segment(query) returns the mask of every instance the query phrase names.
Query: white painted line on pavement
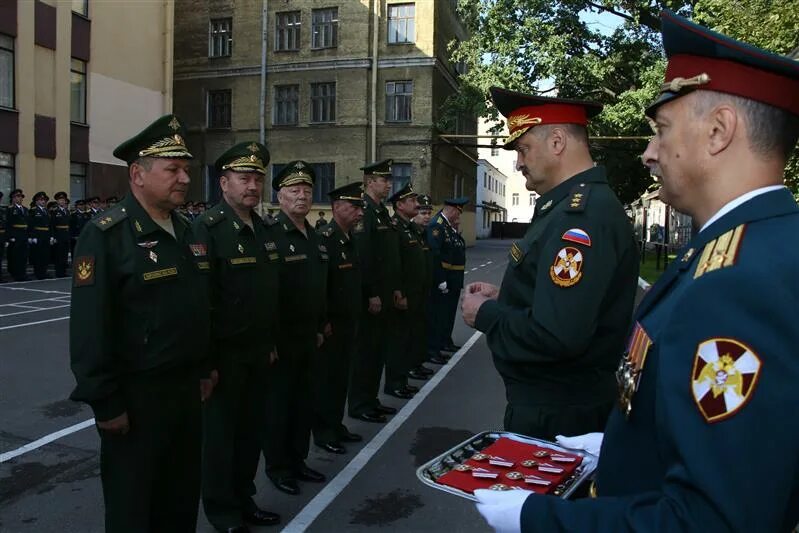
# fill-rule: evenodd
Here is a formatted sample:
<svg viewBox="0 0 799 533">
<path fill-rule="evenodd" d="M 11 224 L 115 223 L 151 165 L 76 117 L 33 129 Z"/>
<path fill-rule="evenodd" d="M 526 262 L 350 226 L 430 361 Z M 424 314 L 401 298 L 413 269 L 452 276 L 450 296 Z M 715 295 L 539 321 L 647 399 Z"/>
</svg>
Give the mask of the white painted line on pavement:
<svg viewBox="0 0 799 533">
<path fill-rule="evenodd" d="M 26 305 L 14 303 L 15 304 L 5 304 L 1 306 L 0 307 L 6 306 L 21 307 L 19 308 L 30 309 L 39 310 L 45 308 L 39 307 Z"/>
<path fill-rule="evenodd" d="M 455 366 L 463 356 L 482 335 L 479 331 L 474 333 L 464 345 L 453 355 L 448 364 L 442 367 L 421 389 L 383 428 L 307 505 L 283 528 L 283 532 L 292 533 L 305 531 L 313 522 L 347 486 L 395 432 L 410 416 L 424 400 Z"/>
<path fill-rule="evenodd" d="M 47 294 L 51 294 L 70 295 L 70 292 L 50 290 L 36 289 L 27 288 L 23 287 L 8 287 L 9 283 L 2 285 L 0 285 L 0 289 L 5 289 L 15 291 L 25 291 L 38 292 Z M 27 282 L 17 282 L 20 283 L 29 283 Z M 45 279 L 40 281 L 46 281 Z"/>
<path fill-rule="evenodd" d="M 645 291 L 649 289 L 652 285 L 643 279 L 644 278 L 639 277 L 638 280 L 638 285 L 641 289 Z"/>
<path fill-rule="evenodd" d="M 486 264 L 488 263 L 484 263 L 480 265 L 480 268 L 482 268 L 488 265 Z"/>
<path fill-rule="evenodd" d="M 478 267 L 474 267 L 476 268 L 473 268 L 469 271 L 473 271 L 471 272 L 478 270 Z"/>
<path fill-rule="evenodd" d="M 93 417 L 90 419 L 48 435 L 14 450 L 0 454 L 0 464 L 41 447 L 63 437 L 81 430 L 93 425 L 95 421 Z"/>
<path fill-rule="evenodd" d="M 51 319 L 33 322 L 19 324 L 7 326 L 0 327 L 0 331 L 17 328 L 36 325 L 58 321 L 62 320 L 66 320 L 71 317 L 67 316 L 66 317 L 62 317 Z"/>
<path fill-rule="evenodd" d="M 58 296 L 60 297 L 48 298 L 41 298 L 33 300 L 16 302 L 12 303 L 4 304 L 0 304 L 0 307 L 11 305 L 23 305 L 36 303 L 43 302 L 61 302 L 63 298 L 68 298 L 68 296 Z"/>
<path fill-rule="evenodd" d="M 11 285 L 17 285 L 34 283 L 51 282 L 55 282 L 63 280 L 71 280 L 71 276 L 66 276 L 62 277 L 56 278 L 51 278 L 39 280 L 17 281 L 5 283 L 2 288 L 12 289 Z"/>
<path fill-rule="evenodd" d="M 494 262 L 490 260 L 485 263 L 487 264 L 491 264 Z"/>
<path fill-rule="evenodd" d="M 29 310 L 9 313 L 0 314 L 0 318 L 14 316 L 29 313 L 37 312 L 41 312 L 69 307 L 70 307 L 70 303 L 65 305 L 57 306 L 46 308 L 35 308 L 31 307 Z"/>
</svg>

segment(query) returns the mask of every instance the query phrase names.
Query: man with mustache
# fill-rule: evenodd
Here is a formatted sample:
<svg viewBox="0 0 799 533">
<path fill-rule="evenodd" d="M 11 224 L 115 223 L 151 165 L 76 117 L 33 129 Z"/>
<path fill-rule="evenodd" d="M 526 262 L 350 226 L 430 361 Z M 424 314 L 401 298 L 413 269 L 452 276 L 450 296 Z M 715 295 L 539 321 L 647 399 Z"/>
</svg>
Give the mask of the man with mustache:
<svg viewBox="0 0 799 533">
<path fill-rule="evenodd" d="M 787 412 L 799 402 L 795 384 L 799 376 L 795 311 L 799 303 L 795 280 L 799 257 L 795 244 L 799 226 L 799 208 L 783 181 L 784 168 L 799 139 L 799 62 L 726 37 L 666 11 L 660 19 L 668 65 L 659 98 L 645 111 L 654 121 L 655 133 L 642 158 L 662 184 L 661 198 L 676 209 L 692 216 L 698 231 L 638 305 L 628 350 L 619 366 L 619 403 L 605 429 L 595 486 L 596 499 L 571 502 L 521 491 L 497 498 L 478 490 L 479 508 L 495 528 L 504 531 L 795 531 L 799 518 L 799 470 L 795 461 L 799 442 L 799 422 Z"/>
<path fill-rule="evenodd" d="M 277 230 L 274 218 L 261 219 L 254 209 L 261 201 L 269 153 L 264 145 L 254 142 L 242 142 L 227 150 L 215 162 L 222 194 L 220 203 L 196 219 L 193 226 L 200 244 L 191 249 L 195 256 L 204 260 L 210 269 L 211 329 L 213 367 L 218 371 L 219 381 L 212 396 L 204 405 L 203 474 L 203 504 L 207 518 L 218 531 L 242 533 L 248 529 L 245 524 L 272 525 L 279 523 L 279 515 L 258 508 L 253 499 L 255 488 L 253 481 L 259 462 L 270 358 L 274 358 L 277 321 L 280 256 L 277 250 Z"/>
<path fill-rule="evenodd" d="M 571 435 L 603 430 L 617 393 L 614 373 L 629 326 L 637 284 L 638 264 L 637 246 L 624 209 L 609 186 L 603 167 L 595 166 L 590 154 L 586 127 L 590 118 L 600 113 L 602 106 L 591 102 L 526 95 L 492 87 L 491 94 L 494 105 L 508 120 L 510 135 L 503 148 L 517 151 L 517 168 L 526 177 L 526 188 L 539 194 L 532 222 L 524 237 L 512 245 L 501 289 L 481 281 L 467 285 L 462 314 L 466 323 L 485 333 L 497 368 L 505 383 L 508 402 L 505 413 L 504 429 L 552 441 L 558 434 Z"/>
<path fill-rule="evenodd" d="M 188 173 L 191 156 L 183 140 L 184 130 L 179 118 L 167 114 L 115 149 L 114 156 L 128 163 L 130 193 L 118 205 L 99 215 L 86 225 L 76 244 L 71 297 L 70 344 L 71 367 L 77 384 L 70 398 L 91 405 L 101 441 L 100 462 L 105 508 L 105 527 L 107 532 L 195 531 L 201 472 L 201 402 L 211 395 L 215 377 L 208 360 L 209 303 L 207 285 L 208 259 L 193 252 L 200 246 L 187 220 L 174 211 L 183 203 L 190 180 Z"/>
</svg>

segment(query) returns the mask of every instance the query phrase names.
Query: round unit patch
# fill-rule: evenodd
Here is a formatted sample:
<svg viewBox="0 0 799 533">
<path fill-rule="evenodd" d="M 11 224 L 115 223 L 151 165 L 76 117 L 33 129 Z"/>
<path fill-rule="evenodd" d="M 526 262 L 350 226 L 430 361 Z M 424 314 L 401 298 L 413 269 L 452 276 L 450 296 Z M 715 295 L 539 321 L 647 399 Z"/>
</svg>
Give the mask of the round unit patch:
<svg viewBox="0 0 799 533">
<path fill-rule="evenodd" d="M 573 247 L 568 246 L 561 249 L 556 256 L 553 264 L 550 268 L 550 277 L 555 284 L 561 287 L 570 287 L 577 284 L 580 280 L 582 276 L 583 257 L 581 251 Z"/>
</svg>

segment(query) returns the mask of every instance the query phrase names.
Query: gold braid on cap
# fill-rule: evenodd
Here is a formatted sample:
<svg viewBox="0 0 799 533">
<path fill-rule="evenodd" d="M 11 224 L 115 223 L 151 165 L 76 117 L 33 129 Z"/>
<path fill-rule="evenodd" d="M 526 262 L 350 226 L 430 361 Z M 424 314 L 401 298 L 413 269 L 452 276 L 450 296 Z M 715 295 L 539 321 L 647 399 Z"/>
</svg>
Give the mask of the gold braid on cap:
<svg viewBox="0 0 799 533">
<path fill-rule="evenodd" d="M 690 87 L 692 88 L 707 84 L 711 81 L 710 75 L 703 73 L 690 78 L 677 77 L 661 85 L 661 92 L 668 92 L 679 93 L 682 89 Z"/>
<path fill-rule="evenodd" d="M 301 172 L 295 172 L 285 177 L 280 183 L 280 187 L 284 187 L 293 185 L 303 183 L 313 186 L 313 182 L 309 174 Z"/>
<path fill-rule="evenodd" d="M 542 119 L 539 117 L 533 117 L 528 114 L 523 115 L 512 115 L 508 120 L 508 125 L 511 132 L 508 138 L 506 138 L 503 144 L 506 146 L 518 139 L 532 127 L 541 123 Z"/>
<path fill-rule="evenodd" d="M 254 170 L 265 175 L 265 169 L 262 160 L 254 155 L 240 157 L 222 166 L 222 170 L 235 170 L 239 169 Z"/>
<path fill-rule="evenodd" d="M 183 139 L 180 135 L 176 134 L 172 136 L 164 138 L 154 143 L 148 147 L 138 152 L 138 157 L 193 157 L 188 151 Z"/>
</svg>

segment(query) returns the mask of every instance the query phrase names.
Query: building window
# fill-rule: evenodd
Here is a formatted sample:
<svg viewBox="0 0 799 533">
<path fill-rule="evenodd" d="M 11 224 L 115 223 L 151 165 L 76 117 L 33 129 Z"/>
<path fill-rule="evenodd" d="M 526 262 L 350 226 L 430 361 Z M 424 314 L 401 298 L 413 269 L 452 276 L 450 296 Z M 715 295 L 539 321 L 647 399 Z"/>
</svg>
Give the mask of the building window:
<svg viewBox="0 0 799 533">
<path fill-rule="evenodd" d="M 315 83 L 311 85 L 311 122 L 317 123 L 330 122 L 335 122 L 336 118 L 335 110 L 336 96 L 336 83 Z"/>
<path fill-rule="evenodd" d="M 499 148 L 495 145 L 497 144 L 492 143 L 490 155 L 491 153 L 491 156 L 498 156 L 499 154 Z"/>
<path fill-rule="evenodd" d="M 14 39 L 8 35 L 0 34 L 0 107 L 4 107 L 13 108 L 15 104 L 14 99 L 15 94 L 14 73 Z"/>
<path fill-rule="evenodd" d="M 315 163 L 311 165 L 316 175 L 316 180 L 314 186 L 313 203 L 329 203 L 328 193 L 334 188 L 335 178 L 335 163 Z"/>
<path fill-rule="evenodd" d="M 486 188 L 487 188 L 487 174 L 483 174 L 483 187 Z"/>
<path fill-rule="evenodd" d="M 87 165 L 83 163 L 78 163 L 70 162 L 70 180 L 69 197 L 75 199 L 86 198 L 86 187 Z"/>
<path fill-rule="evenodd" d="M 276 13 L 275 51 L 299 50 L 300 46 L 300 34 L 301 24 L 300 11 Z"/>
<path fill-rule="evenodd" d="M 224 18 L 222 19 L 211 19 L 209 23 L 209 32 L 208 57 L 227 57 L 231 55 L 232 45 L 232 18 Z"/>
<path fill-rule="evenodd" d="M 229 88 L 224 90 L 214 90 L 208 91 L 208 103 L 207 107 L 208 111 L 207 126 L 210 129 L 227 129 L 231 128 L 232 103 L 232 92 Z"/>
<path fill-rule="evenodd" d="M 393 122 L 410 122 L 412 117 L 411 108 L 411 104 L 413 89 L 413 81 L 395 81 L 386 83 L 386 121 Z"/>
<path fill-rule="evenodd" d="M 86 78 L 86 62 L 73 58 L 71 61 L 71 105 L 70 109 L 72 122 L 85 124 L 87 122 L 86 107 L 86 91 L 87 87 Z"/>
<path fill-rule="evenodd" d="M 519 193 L 513 193 L 512 196 L 512 205 L 514 206 L 518 206 L 519 204 Z"/>
<path fill-rule="evenodd" d="M 10 202 L 10 192 L 16 187 L 15 180 L 15 158 L 14 154 L 0 152 L 0 190 L 3 194 L 3 198 Z"/>
<path fill-rule="evenodd" d="M 336 47 L 338 38 L 338 10 L 336 6 L 332 8 L 318 9 L 312 10 L 312 48 L 316 49 Z"/>
<path fill-rule="evenodd" d="M 408 4 L 396 4 L 388 6 L 388 42 L 391 44 L 414 43 L 415 39 L 415 4 L 412 3 Z"/>
<path fill-rule="evenodd" d="M 88 17 L 88 0 L 72 0 L 72 11 L 79 14 L 85 16 L 83 17 Z"/>
<path fill-rule="evenodd" d="M 299 93 L 299 85 L 275 86 L 273 120 L 274 125 L 298 125 Z"/>
<path fill-rule="evenodd" d="M 534 202 L 534 194 L 532 193 L 530 193 L 529 198 L 529 206 L 533 206 Z"/>
<path fill-rule="evenodd" d="M 408 183 L 411 181 L 412 173 L 412 163 L 392 163 L 392 187 L 389 196 L 394 194 L 404 187 Z"/>
</svg>

